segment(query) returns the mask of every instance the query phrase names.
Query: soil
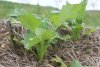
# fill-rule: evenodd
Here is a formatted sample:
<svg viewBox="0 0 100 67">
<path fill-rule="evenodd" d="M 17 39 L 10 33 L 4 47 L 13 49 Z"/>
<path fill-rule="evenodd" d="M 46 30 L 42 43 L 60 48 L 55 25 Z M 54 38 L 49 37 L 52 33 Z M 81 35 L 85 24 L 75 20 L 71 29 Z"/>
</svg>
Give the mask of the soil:
<svg viewBox="0 0 100 67">
<path fill-rule="evenodd" d="M 98 30 L 90 35 L 81 37 L 81 38 L 76 41 L 69 40 L 65 42 L 64 41 L 60 41 L 55 44 L 53 44 L 48 48 L 48 52 L 44 58 L 44 60 L 43 61 L 39 61 L 37 60 L 37 56 L 36 56 L 34 48 L 33 47 L 33 51 L 31 52 L 25 49 L 24 49 L 23 45 L 19 45 L 18 43 L 14 42 L 12 43 L 11 37 L 13 33 L 14 35 L 13 31 L 11 34 L 11 31 L 7 24 L 7 21 L 5 20 L 2 21 L 0 21 L 0 67 L 60 67 L 60 64 L 55 62 L 51 61 L 52 57 L 54 57 L 56 55 L 60 57 L 68 66 L 69 67 L 71 61 L 73 61 L 75 59 L 79 60 L 84 67 L 88 67 L 90 65 L 92 67 L 100 67 L 100 49 L 99 51 L 100 47 L 100 30 Z M 17 24 L 15 27 L 11 27 L 13 28 L 17 28 L 19 29 L 19 33 L 17 30 L 16 32 L 20 34 L 22 36 L 25 31 L 21 31 L 24 30 L 20 27 L 23 27 Z"/>
</svg>

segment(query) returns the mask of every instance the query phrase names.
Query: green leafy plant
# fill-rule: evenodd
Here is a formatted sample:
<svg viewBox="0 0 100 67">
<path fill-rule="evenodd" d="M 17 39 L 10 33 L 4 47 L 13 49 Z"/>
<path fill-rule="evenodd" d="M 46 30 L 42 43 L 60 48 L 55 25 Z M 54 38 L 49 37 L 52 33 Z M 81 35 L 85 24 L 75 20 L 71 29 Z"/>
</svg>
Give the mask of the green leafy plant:
<svg viewBox="0 0 100 67">
<path fill-rule="evenodd" d="M 28 15 L 24 15 L 20 17 L 20 21 L 23 26 L 25 26 L 25 28 L 33 32 L 33 30 L 34 32 L 36 28 L 40 27 L 41 23 L 41 20 L 35 16 L 31 14 L 26 14 Z"/>
<path fill-rule="evenodd" d="M 80 36 L 80 32 L 83 30 L 82 23 L 84 17 L 86 5 L 87 4 L 87 0 L 83 0 L 80 4 L 70 4 L 68 3 L 62 7 L 61 11 L 58 12 L 60 13 L 56 13 L 52 15 L 51 14 L 50 20 L 52 23 L 53 24 L 54 24 L 56 28 L 55 28 L 56 30 L 59 26 L 64 25 L 71 28 L 70 30 L 72 31 L 71 35 L 73 40 L 75 40 L 79 38 Z"/>
<path fill-rule="evenodd" d="M 25 48 L 29 50 L 34 46 L 36 48 L 37 52 L 38 53 L 36 53 L 40 61 L 41 60 L 42 60 L 44 56 L 47 51 L 47 49 L 50 44 L 50 40 L 52 40 L 54 38 L 55 34 L 52 30 L 46 29 L 44 29 L 46 28 L 42 26 L 42 19 L 40 22 L 40 18 L 36 18 L 34 15 L 30 14 L 31 15 L 27 14 L 29 15 L 25 15 L 20 18 L 21 24 L 27 28 L 29 30 L 26 34 L 24 38 L 25 39 L 21 41 L 24 43 Z"/>
<path fill-rule="evenodd" d="M 57 56 L 54 56 L 56 57 L 51 60 L 57 62 L 58 62 L 62 65 L 59 67 L 67 67 L 67 66 L 63 61 L 62 59 Z"/>
<path fill-rule="evenodd" d="M 74 60 L 73 62 L 72 60 L 70 67 L 83 67 L 79 61 L 78 60 Z"/>
<path fill-rule="evenodd" d="M 62 7 L 62 9 L 58 12 L 60 13 L 52 13 L 48 15 L 52 15 L 50 17 L 46 17 L 47 13 L 46 15 L 40 14 L 41 15 L 32 14 L 28 14 L 21 16 L 19 20 L 24 27 L 28 30 L 29 30 L 26 34 L 24 38 L 24 40 L 22 40 L 22 42 L 24 45 L 26 49 L 31 50 L 32 47 L 35 47 L 37 52 L 36 53 L 39 59 L 42 60 L 44 56 L 47 51 L 47 49 L 54 39 L 57 38 L 64 40 L 72 38 L 74 40 L 78 39 L 80 36 L 80 32 L 81 32 L 83 28 L 82 25 L 82 21 L 84 17 L 85 10 L 86 4 L 86 2 L 88 1 L 84 0 L 79 4 L 70 4 L 68 3 Z M 71 33 L 70 35 L 66 35 L 62 36 L 58 33 L 60 32 L 56 32 L 58 31 L 56 30 L 60 28 L 68 28 L 68 29 L 70 28 Z"/>
<path fill-rule="evenodd" d="M 58 62 L 62 65 L 59 67 L 67 67 L 67 66 L 62 59 L 57 56 L 54 56 L 56 57 L 51 60 L 53 61 Z M 70 67 L 83 67 L 79 61 L 77 60 L 75 60 L 71 62 Z"/>
</svg>

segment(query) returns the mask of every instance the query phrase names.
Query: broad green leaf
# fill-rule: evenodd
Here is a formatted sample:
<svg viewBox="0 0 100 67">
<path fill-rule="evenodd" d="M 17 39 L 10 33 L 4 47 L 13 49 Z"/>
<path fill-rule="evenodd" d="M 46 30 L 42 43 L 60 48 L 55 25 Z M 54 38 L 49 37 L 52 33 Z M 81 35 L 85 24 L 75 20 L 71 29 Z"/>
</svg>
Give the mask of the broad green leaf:
<svg viewBox="0 0 100 67">
<path fill-rule="evenodd" d="M 70 4 L 68 3 L 62 7 L 62 10 L 60 12 L 60 19 L 59 17 L 61 23 L 62 22 L 63 22 L 67 20 L 68 19 L 83 19 L 85 11 L 85 9 L 87 1 L 85 0 L 84 0 L 79 4 Z"/>
<path fill-rule="evenodd" d="M 51 60 L 57 62 L 61 63 L 61 66 L 59 67 L 67 67 L 67 66 L 63 61 L 62 59 L 57 56 Z"/>
<path fill-rule="evenodd" d="M 69 35 L 64 35 L 61 39 L 65 41 L 72 38 L 71 37 L 70 35 Z"/>
<path fill-rule="evenodd" d="M 30 40 L 30 46 L 34 46 L 38 44 L 40 42 L 39 38 L 35 36 L 36 37 L 34 37 L 28 40 Z"/>
<path fill-rule="evenodd" d="M 54 25 L 58 26 L 62 23 L 59 22 L 59 14 L 53 13 L 50 18 L 50 20 Z"/>
<path fill-rule="evenodd" d="M 28 29 L 33 32 L 33 31 L 41 25 L 41 21 L 33 15 L 31 14 L 26 14 L 28 15 L 21 16 L 19 20 L 23 26 L 24 26 Z"/>
<path fill-rule="evenodd" d="M 35 37 L 35 33 L 30 31 L 29 29 L 25 34 L 24 39 L 32 38 Z"/>
<path fill-rule="evenodd" d="M 34 46 L 34 44 L 30 44 L 31 42 L 32 41 L 28 39 L 24 39 L 23 41 L 22 39 L 22 43 L 23 43 L 25 48 L 29 50 Z"/>
<path fill-rule="evenodd" d="M 23 43 L 25 48 L 29 50 L 38 43 L 39 43 L 39 39 L 36 37 L 31 38 L 22 40 L 22 44 Z"/>
<path fill-rule="evenodd" d="M 35 31 L 36 36 L 38 37 L 41 42 L 45 40 L 44 39 L 43 35 L 45 34 L 46 30 L 42 28 L 37 28 Z"/>
<path fill-rule="evenodd" d="M 55 32 L 54 32 L 50 30 L 46 30 L 46 32 L 44 34 L 44 38 L 45 40 L 49 40 L 53 38 L 55 36 Z"/>
<path fill-rule="evenodd" d="M 35 34 L 36 32 L 36 36 L 40 38 L 41 41 L 48 40 L 54 37 L 54 35 L 55 35 L 53 31 L 49 30 L 46 30 L 42 28 L 38 28 L 37 30 L 36 28 Z"/>
<path fill-rule="evenodd" d="M 82 35 L 90 35 L 94 32 L 96 32 L 96 31 L 95 27 L 94 29 L 90 29 L 83 33 L 85 34 Z"/>
<path fill-rule="evenodd" d="M 56 39 L 52 39 L 51 38 L 50 43 L 55 44 L 59 41 L 55 38 Z"/>
<path fill-rule="evenodd" d="M 71 66 L 69 67 L 83 67 L 79 61 L 77 60 L 75 60 L 71 62 Z"/>
<path fill-rule="evenodd" d="M 39 40 L 35 35 L 35 34 L 30 31 L 28 31 L 25 35 L 24 40 L 22 40 L 22 44 L 23 43 L 25 48 L 29 50 L 39 42 Z"/>
</svg>

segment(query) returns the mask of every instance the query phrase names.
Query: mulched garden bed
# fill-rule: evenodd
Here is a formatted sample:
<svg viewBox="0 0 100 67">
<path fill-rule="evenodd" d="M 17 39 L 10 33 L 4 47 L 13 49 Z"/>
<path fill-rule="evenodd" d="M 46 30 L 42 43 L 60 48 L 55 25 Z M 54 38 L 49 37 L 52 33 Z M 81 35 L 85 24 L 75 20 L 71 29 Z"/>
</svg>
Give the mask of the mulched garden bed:
<svg viewBox="0 0 100 67">
<path fill-rule="evenodd" d="M 23 45 L 18 45 L 18 43 L 12 43 L 12 41 L 10 39 L 12 35 L 10 34 L 12 34 L 10 29 L 14 27 L 9 27 L 9 25 L 8 25 L 6 20 L 2 20 L 1 22 L 0 20 L 0 67 L 60 67 L 60 64 L 55 62 L 53 62 L 51 61 L 52 57 L 54 57 L 56 55 L 60 57 L 60 58 L 64 60 L 64 61 L 68 66 L 69 67 L 70 62 L 75 59 L 77 59 L 81 62 L 84 67 L 88 67 L 89 65 L 93 67 L 100 67 L 100 49 L 99 51 L 100 47 L 100 30 L 95 31 L 97 32 L 92 33 L 92 35 L 81 37 L 79 40 L 75 41 L 69 40 L 65 42 L 64 41 L 60 41 L 55 44 L 53 44 L 48 48 L 48 52 L 44 58 L 44 60 L 40 62 L 41 61 L 38 61 L 36 56 L 34 48 L 32 52 L 28 51 L 25 49 L 24 49 Z M 18 23 L 15 27 L 15 28 L 19 28 L 17 29 L 22 30 L 20 24 L 18 27 Z M 17 32 L 21 35 L 20 33 L 22 32 L 15 31 Z"/>
</svg>

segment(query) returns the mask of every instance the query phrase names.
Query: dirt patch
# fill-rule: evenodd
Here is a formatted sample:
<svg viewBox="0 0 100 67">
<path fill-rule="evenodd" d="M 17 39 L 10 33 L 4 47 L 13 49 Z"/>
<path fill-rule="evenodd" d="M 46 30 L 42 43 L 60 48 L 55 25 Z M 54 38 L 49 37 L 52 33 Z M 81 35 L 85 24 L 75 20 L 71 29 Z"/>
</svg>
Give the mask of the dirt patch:
<svg viewBox="0 0 100 67">
<path fill-rule="evenodd" d="M 40 62 L 37 59 L 37 57 L 35 53 L 35 51 L 34 47 L 32 52 L 26 50 L 22 45 L 19 45 L 15 43 L 14 42 L 13 46 L 11 46 L 12 44 L 10 40 L 9 40 L 11 35 L 10 34 L 9 29 L 8 31 L 7 21 L 0 21 L 0 67 L 60 67 L 60 64 L 56 63 L 51 61 L 52 57 L 54 57 L 56 55 L 63 59 L 64 61 L 68 66 L 69 67 L 70 62 L 75 59 L 78 59 L 84 66 L 85 67 L 89 66 L 90 65 L 94 67 L 100 67 L 100 49 L 99 51 L 100 47 L 100 30 L 97 30 L 96 32 L 89 36 L 85 36 L 76 41 L 73 41 L 69 40 L 65 42 L 59 41 L 58 43 L 54 44 L 53 44 L 48 48 L 48 52 L 44 58 L 44 60 Z M 20 30 L 23 28 L 18 27 L 18 24 L 16 28 L 18 28 Z M 23 34 L 19 32 L 21 31 L 17 32 L 22 35 L 23 35 Z"/>
</svg>

